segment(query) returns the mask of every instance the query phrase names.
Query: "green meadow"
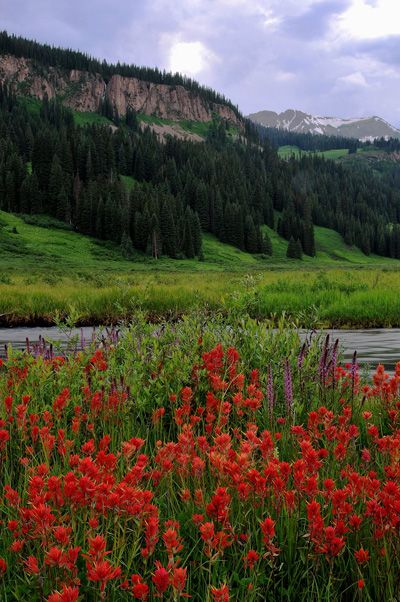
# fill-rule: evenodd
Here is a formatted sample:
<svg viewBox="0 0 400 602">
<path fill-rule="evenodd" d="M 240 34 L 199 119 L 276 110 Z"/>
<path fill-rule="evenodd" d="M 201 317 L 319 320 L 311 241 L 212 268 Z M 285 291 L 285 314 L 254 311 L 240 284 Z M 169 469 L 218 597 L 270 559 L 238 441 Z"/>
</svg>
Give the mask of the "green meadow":
<svg viewBox="0 0 400 602">
<path fill-rule="evenodd" d="M 29 224 L 18 216 L 0 212 L 0 323 L 5 324 L 52 324 L 59 318 L 69 316 L 81 324 L 108 323 L 127 320 L 138 307 L 155 319 L 166 315 L 177 316 L 193 308 L 205 306 L 212 310 L 246 312 L 257 318 L 278 321 L 282 313 L 301 326 L 378 327 L 400 326 L 400 262 L 375 256 L 366 257 L 358 249 L 346 247 L 338 233 L 325 228 L 315 227 L 317 254 L 316 258 L 304 257 L 302 261 L 286 259 L 287 242 L 268 228 L 273 248 L 273 257 L 251 255 L 221 242 L 209 234 L 204 236 L 204 261 L 193 260 L 153 259 L 138 253 L 130 260 L 123 259 L 118 246 L 86 237 L 66 228 L 64 223 L 38 216 L 28 218 Z"/>
<path fill-rule="evenodd" d="M 338 159 L 343 157 L 349 154 L 347 148 L 332 149 L 324 151 L 307 151 L 303 150 L 296 146 L 292 145 L 287 145 L 279 147 L 278 151 L 278 155 L 282 158 L 286 159 L 292 157 L 290 156 L 295 156 L 295 158 L 299 158 L 302 155 L 317 154 L 324 157 L 328 159 Z"/>
</svg>

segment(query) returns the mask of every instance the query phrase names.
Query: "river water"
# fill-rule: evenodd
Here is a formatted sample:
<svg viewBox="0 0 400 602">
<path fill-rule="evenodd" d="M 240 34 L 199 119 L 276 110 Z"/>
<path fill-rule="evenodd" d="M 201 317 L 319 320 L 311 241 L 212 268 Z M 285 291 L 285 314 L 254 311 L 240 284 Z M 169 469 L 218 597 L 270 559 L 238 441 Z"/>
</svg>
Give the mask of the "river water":
<svg viewBox="0 0 400 602">
<path fill-rule="evenodd" d="M 324 334 L 329 333 L 334 341 L 337 337 L 340 342 L 340 347 L 345 362 L 351 361 L 354 351 L 357 350 L 357 360 L 359 364 L 374 367 L 379 363 L 383 363 L 387 370 L 393 370 L 395 364 L 400 358 L 400 329 L 373 329 L 369 330 L 325 330 Z M 36 328 L 24 327 L 22 328 L 0 328 L 0 357 L 4 357 L 6 346 L 11 344 L 14 349 L 22 350 L 27 348 L 27 340 L 29 340 L 30 351 L 35 351 L 35 345 L 44 346 L 48 349 L 51 342 L 59 342 L 60 348 L 64 350 L 70 345 L 70 350 L 78 349 L 100 336 L 104 329 L 88 327 L 67 332 L 62 332 L 55 327 L 40 327 Z M 76 343 L 71 347 L 71 341 L 74 336 Z M 57 354 L 57 343 L 54 350 Z"/>
</svg>

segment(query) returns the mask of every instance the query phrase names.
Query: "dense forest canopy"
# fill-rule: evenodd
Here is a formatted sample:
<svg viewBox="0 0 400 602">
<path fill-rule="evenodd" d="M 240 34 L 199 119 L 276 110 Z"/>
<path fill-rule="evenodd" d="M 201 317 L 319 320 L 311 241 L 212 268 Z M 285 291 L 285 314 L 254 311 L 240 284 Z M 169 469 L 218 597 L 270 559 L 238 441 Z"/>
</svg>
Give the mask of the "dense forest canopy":
<svg viewBox="0 0 400 602">
<path fill-rule="evenodd" d="M 0 209 L 26 215 L 47 214 L 83 233 L 119 244 L 125 257 L 130 257 L 135 249 L 156 257 L 162 254 L 172 257 L 202 257 L 202 232 L 210 232 L 220 240 L 252 253 L 271 254 L 272 249 L 266 226 L 276 229 L 288 242 L 288 256 L 315 255 L 314 225 L 326 226 L 341 233 L 346 243 L 358 246 L 364 252 L 400 258 L 400 166 L 395 161 L 388 172 L 382 173 L 363 166 L 344 166 L 314 154 L 286 161 L 280 159 L 274 147 L 283 141 L 293 144 L 293 134 L 262 130 L 245 119 L 243 133 L 235 139 L 227 135 L 228 124 L 216 117 L 211 125 L 205 142 L 182 141 L 172 137 L 161 142 L 149 128 L 142 129 L 133 110 L 116 122 L 118 127 L 97 124 L 82 126 L 76 125 L 74 113 L 57 99 L 36 104 L 36 110 L 22 98 L 17 98 L 6 84 L 0 87 Z M 118 67 L 96 62 L 82 53 L 51 48 L 2 33 L 0 37 L 0 50 L 30 57 L 44 65 L 55 64 L 70 68 L 96 69 L 102 64 L 106 75 Z M 323 150 L 333 143 L 333 138 L 303 134 L 297 140 L 301 148 L 307 145 Z M 394 142 L 379 140 L 377 145 L 389 153 L 398 148 Z M 128 176 L 133 186 L 128 192 L 122 176 Z M 340 139 L 348 148 L 357 141 Z M 139 69 L 135 76 L 145 77 Z"/>
<path fill-rule="evenodd" d="M 75 69 L 99 74 L 107 83 L 111 77 L 116 74 L 126 77 L 134 77 L 146 81 L 158 84 L 180 85 L 194 92 L 207 102 L 227 105 L 240 117 L 239 109 L 224 96 L 190 78 L 179 73 L 173 74 L 157 68 L 152 68 L 122 63 L 112 64 L 94 58 L 82 52 L 38 43 L 3 31 L 0 35 L 0 54 L 8 54 L 33 60 L 41 65 L 55 67 L 70 70 Z"/>
</svg>

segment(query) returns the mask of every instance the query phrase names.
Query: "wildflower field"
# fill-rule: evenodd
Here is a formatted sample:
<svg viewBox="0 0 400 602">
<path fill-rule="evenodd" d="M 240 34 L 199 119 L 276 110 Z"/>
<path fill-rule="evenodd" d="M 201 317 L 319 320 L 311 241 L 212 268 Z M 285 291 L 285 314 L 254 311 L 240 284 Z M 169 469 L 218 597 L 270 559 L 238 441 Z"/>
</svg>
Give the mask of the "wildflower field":
<svg viewBox="0 0 400 602">
<path fill-rule="evenodd" d="M 190 599 L 199 602 L 311 600 L 399 600 L 400 583 L 400 364 L 391 376 L 379 365 L 371 378 L 358 371 L 356 357 L 351 365 L 341 367 L 338 343 L 310 336 L 302 347 L 296 331 L 283 324 L 274 332 L 250 319 L 197 315 L 172 323 L 151 325 L 138 315 L 130 326 L 81 352 L 64 355 L 18 354 L 9 349 L 7 358 L 0 362 L 0 600 L 63 602 Z"/>
</svg>

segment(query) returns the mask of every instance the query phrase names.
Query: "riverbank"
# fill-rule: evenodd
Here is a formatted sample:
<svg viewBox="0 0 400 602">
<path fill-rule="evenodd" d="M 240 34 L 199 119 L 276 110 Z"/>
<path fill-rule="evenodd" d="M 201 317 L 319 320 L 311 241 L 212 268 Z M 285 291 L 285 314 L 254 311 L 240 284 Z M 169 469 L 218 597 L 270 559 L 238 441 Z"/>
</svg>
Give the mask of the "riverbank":
<svg viewBox="0 0 400 602">
<path fill-rule="evenodd" d="M 66 328 L 50 327 L 26 327 L 0 328 L 0 358 L 5 359 L 10 348 L 14 351 L 28 351 L 34 355 L 69 355 L 85 349 L 89 346 L 112 336 L 117 339 L 124 328 L 117 327 L 113 330 L 103 328 L 99 327 Z M 331 330 L 315 331 L 297 330 L 300 342 L 316 338 L 325 341 L 328 334 L 331 341 L 339 340 L 338 350 L 340 359 L 344 364 L 351 363 L 354 357 L 354 352 L 357 351 L 357 364 L 363 369 L 372 370 L 377 364 L 384 364 L 387 371 L 393 371 L 400 357 L 400 329 L 341 330 Z M 154 332 L 159 332 L 160 326 L 155 324 Z M 136 316 L 132 322 L 138 321 Z"/>
<path fill-rule="evenodd" d="M 247 313 L 253 317 L 277 323 L 282 313 L 299 327 L 340 328 L 385 328 L 400 327 L 400 272 L 392 269 L 349 269 L 252 272 L 247 274 L 234 272 L 146 272 L 94 274 L 86 270 L 74 276 L 61 276 L 37 274 L 8 276 L 0 281 L 0 326 L 46 326 L 56 324 L 59 319 L 71 318 L 76 325 L 113 324 L 129 319 L 136 310 L 141 309 L 151 322 L 168 317 L 174 320 L 190 310 L 206 307 L 213 311 Z"/>
</svg>

